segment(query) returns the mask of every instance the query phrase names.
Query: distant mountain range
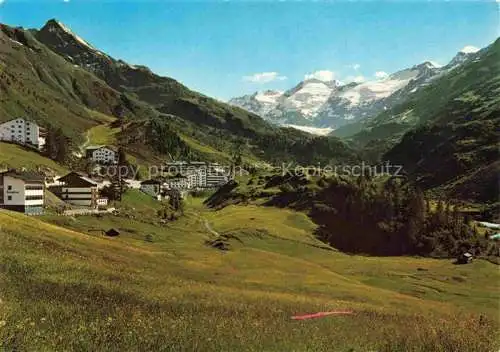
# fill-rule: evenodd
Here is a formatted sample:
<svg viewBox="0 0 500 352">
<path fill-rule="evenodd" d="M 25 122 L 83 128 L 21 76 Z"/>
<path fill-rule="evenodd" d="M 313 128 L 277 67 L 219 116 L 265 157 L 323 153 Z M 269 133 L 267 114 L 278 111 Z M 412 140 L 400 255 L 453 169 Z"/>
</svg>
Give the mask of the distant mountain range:
<svg viewBox="0 0 500 352">
<path fill-rule="evenodd" d="M 434 79 L 446 74 L 475 56 L 475 50 L 467 47 L 461 51 L 446 65 L 441 67 L 429 61 L 414 66 L 394 73 L 380 80 L 363 82 L 350 82 L 344 85 L 338 81 L 331 81 L 327 82 L 316 79 L 308 79 L 301 82 L 290 90 L 283 92 L 269 90 L 230 99 L 229 103 L 255 113 L 276 124 L 287 125 L 313 133 L 324 134 L 347 124 L 353 123 L 378 114 L 402 102 Z"/>
<path fill-rule="evenodd" d="M 74 150 L 80 146 L 90 128 L 100 126 L 117 131 L 116 139 L 135 163 L 144 165 L 174 159 L 194 160 L 199 159 L 229 163 L 241 158 L 247 164 L 294 162 L 303 165 L 355 163 L 362 159 L 374 163 L 387 160 L 404 166 L 407 175 L 415 179 L 422 188 L 444 193 L 449 197 L 490 203 L 497 201 L 498 189 L 497 175 L 499 171 L 498 134 L 500 127 L 500 39 L 482 50 L 463 50 L 450 63 L 442 67 L 426 62 L 395 73 L 379 81 L 347 84 L 308 79 L 286 92 L 267 91 L 231 100 L 232 106 L 191 90 L 174 79 L 157 75 L 144 66 L 133 65 L 112 57 L 93 46 L 56 20 L 49 20 L 43 28 L 30 30 L 0 24 L 0 123 L 20 116 L 37 121 L 45 129 L 60 128 Z M 315 136 L 297 129 L 324 135 Z M 251 112 L 234 105 L 243 105 Z"/>
</svg>

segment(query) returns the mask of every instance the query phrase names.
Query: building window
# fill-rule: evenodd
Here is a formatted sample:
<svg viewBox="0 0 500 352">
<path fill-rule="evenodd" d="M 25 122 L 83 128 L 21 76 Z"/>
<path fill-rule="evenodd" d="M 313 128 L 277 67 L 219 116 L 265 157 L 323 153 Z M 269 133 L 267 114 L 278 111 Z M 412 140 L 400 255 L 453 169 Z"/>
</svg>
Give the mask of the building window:
<svg viewBox="0 0 500 352">
<path fill-rule="evenodd" d="M 41 200 L 43 199 L 43 195 L 29 195 L 24 199 L 29 200 Z"/>
<path fill-rule="evenodd" d="M 12 196 L 9 195 L 7 198 L 10 202 L 12 200 Z"/>
<path fill-rule="evenodd" d="M 8 190 L 12 190 L 12 185 L 8 185 Z"/>
<path fill-rule="evenodd" d="M 27 190 L 43 190 L 43 185 L 28 185 L 24 188 Z"/>
</svg>

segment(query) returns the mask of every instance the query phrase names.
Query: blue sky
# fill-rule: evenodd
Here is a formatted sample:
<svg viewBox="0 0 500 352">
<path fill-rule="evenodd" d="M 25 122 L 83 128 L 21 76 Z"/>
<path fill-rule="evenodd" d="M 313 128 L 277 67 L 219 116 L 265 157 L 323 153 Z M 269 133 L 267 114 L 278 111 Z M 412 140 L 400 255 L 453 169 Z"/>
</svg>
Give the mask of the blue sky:
<svg viewBox="0 0 500 352">
<path fill-rule="evenodd" d="M 426 60 L 444 64 L 466 45 L 483 47 L 499 36 L 499 22 L 498 3 L 491 1 L 384 1 L 226 1 L 167 1 L 27 0 L 0 0 L 0 22 L 30 28 L 40 28 L 49 18 L 56 18 L 102 51 L 133 64 L 145 64 L 157 73 L 178 79 L 189 87 L 220 99 L 226 99 L 264 89 L 289 89 L 306 76 L 320 70 L 315 76 L 346 81 L 354 79 L 373 79 L 376 72 L 392 72 Z"/>
</svg>

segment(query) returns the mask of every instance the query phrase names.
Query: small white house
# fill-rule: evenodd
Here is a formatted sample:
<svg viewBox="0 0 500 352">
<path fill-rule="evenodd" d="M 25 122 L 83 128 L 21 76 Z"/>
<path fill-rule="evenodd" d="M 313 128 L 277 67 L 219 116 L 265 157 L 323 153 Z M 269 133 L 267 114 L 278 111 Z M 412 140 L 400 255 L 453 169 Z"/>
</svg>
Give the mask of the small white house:
<svg viewBox="0 0 500 352">
<path fill-rule="evenodd" d="M 41 129 L 35 122 L 26 120 L 21 118 L 17 118 L 0 124 L 0 140 L 13 142 L 18 144 L 35 146 L 36 148 L 41 149 L 45 143 L 45 138 L 41 136 Z"/>
<path fill-rule="evenodd" d="M 95 146 L 91 147 L 86 147 L 86 157 L 96 163 L 101 164 L 116 164 L 118 161 L 118 153 L 112 147 L 106 146 Z"/>
<path fill-rule="evenodd" d="M 160 193 L 161 189 L 161 182 L 156 180 L 148 180 L 141 182 L 140 190 L 145 193 L 150 195 L 156 198 Z"/>
<path fill-rule="evenodd" d="M 0 174 L 0 207 L 11 210 L 22 212 L 29 215 L 38 215 L 43 214 L 44 200 L 44 176 L 39 174 L 28 172 L 18 172 L 14 170 L 10 170 Z"/>
</svg>

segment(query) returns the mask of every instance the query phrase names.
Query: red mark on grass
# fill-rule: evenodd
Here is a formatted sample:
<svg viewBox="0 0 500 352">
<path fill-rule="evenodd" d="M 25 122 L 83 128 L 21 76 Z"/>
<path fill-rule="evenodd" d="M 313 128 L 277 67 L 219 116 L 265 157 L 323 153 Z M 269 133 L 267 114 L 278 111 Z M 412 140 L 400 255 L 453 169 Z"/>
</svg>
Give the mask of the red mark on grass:
<svg viewBox="0 0 500 352">
<path fill-rule="evenodd" d="M 348 315 L 353 314 L 353 310 L 340 310 L 342 311 L 337 311 L 321 312 L 303 315 L 301 315 L 291 316 L 292 320 L 301 320 L 318 318 L 327 316 L 332 315 Z"/>
</svg>

